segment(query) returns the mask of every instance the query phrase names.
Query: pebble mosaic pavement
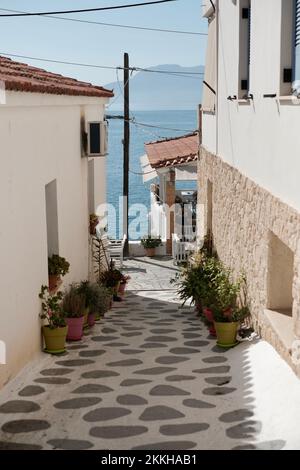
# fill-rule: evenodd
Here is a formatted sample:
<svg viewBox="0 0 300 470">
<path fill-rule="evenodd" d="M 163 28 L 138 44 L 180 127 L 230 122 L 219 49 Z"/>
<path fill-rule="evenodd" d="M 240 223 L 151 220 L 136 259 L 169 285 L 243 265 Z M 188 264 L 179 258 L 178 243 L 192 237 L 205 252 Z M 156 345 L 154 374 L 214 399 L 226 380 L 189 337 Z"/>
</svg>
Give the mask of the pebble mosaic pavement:
<svg viewBox="0 0 300 470">
<path fill-rule="evenodd" d="M 69 343 L 65 354 L 61 356 L 42 355 L 42 359 L 25 368 L 0 394 L 0 450 L 7 449 L 156 449 L 172 450 L 270 448 L 281 449 L 285 442 L 279 439 L 268 442 L 258 442 L 262 424 L 255 418 L 251 403 L 251 398 L 247 397 L 247 381 L 244 376 L 244 389 L 241 394 L 241 376 L 235 377 L 231 369 L 231 352 L 220 349 L 192 308 L 182 308 L 168 281 L 176 270 L 169 262 L 153 268 L 156 274 L 151 269 L 151 263 L 144 269 L 139 269 L 141 261 L 127 262 L 132 280 L 125 301 L 119 303 L 78 342 Z"/>
</svg>

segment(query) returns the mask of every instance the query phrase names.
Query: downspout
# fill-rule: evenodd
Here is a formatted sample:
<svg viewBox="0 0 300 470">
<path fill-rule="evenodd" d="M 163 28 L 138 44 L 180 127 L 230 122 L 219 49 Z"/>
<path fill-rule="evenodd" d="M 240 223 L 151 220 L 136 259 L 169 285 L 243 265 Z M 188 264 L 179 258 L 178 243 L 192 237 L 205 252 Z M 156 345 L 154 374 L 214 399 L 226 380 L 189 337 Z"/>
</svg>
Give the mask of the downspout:
<svg viewBox="0 0 300 470">
<path fill-rule="evenodd" d="M 214 10 L 216 15 L 216 154 L 218 157 L 219 151 L 219 0 L 216 0 L 216 5 Z"/>
</svg>

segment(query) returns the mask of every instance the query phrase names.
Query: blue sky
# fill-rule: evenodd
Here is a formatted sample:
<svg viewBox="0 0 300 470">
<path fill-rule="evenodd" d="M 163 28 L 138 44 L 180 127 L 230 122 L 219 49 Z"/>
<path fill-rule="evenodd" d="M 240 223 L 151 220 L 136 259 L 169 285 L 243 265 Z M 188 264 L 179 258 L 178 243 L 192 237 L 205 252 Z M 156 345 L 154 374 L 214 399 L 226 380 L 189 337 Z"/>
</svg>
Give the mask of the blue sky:
<svg viewBox="0 0 300 470">
<path fill-rule="evenodd" d="M 54 59 L 114 66 L 122 65 L 123 52 L 129 52 L 131 65 L 146 67 L 161 64 L 177 64 L 185 66 L 204 64 L 206 43 L 206 36 L 190 36 L 122 29 L 95 25 L 88 25 L 38 17 L 31 18 L 0 18 L 0 53 L 9 53 Z M 75 14 L 69 17 L 98 21 L 149 27 L 207 32 L 207 22 L 201 18 L 201 0 L 178 0 L 177 2 L 115 11 Z M 130 0 L 0 0 L 0 8 L 30 11 L 74 9 L 79 8 L 87 8 L 134 3 Z M 116 80 L 116 72 L 109 70 L 91 69 L 31 61 L 32 64 L 56 72 L 99 84 L 104 84 Z"/>
</svg>

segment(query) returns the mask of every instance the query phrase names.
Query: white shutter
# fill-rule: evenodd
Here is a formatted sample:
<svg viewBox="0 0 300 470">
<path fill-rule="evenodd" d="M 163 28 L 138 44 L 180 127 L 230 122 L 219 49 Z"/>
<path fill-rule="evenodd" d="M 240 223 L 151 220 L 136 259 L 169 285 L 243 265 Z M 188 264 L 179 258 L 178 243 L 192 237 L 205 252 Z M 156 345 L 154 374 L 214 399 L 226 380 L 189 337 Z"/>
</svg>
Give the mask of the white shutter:
<svg viewBox="0 0 300 470">
<path fill-rule="evenodd" d="M 107 122 L 105 121 L 103 122 L 101 122 L 100 131 L 101 132 L 100 136 L 101 144 L 100 143 L 101 149 L 101 154 L 102 156 L 107 155 L 108 151 L 108 135 Z"/>
<path fill-rule="evenodd" d="M 216 98 L 214 91 L 216 91 L 216 68 L 217 64 L 216 35 L 216 26 L 217 22 L 215 16 L 209 23 L 207 48 L 205 69 L 204 80 L 207 84 L 203 84 L 203 88 L 202 107 L 203 111 L 210 112 L 215 112 Z"/>
<path fill-rule="evenodd" d="M 293 89 L 293 93 L 299 97 L 300 97 L 300 0 L 295 0 L 295 39 L 294 70 L 294 76 Z"/>
</svg>

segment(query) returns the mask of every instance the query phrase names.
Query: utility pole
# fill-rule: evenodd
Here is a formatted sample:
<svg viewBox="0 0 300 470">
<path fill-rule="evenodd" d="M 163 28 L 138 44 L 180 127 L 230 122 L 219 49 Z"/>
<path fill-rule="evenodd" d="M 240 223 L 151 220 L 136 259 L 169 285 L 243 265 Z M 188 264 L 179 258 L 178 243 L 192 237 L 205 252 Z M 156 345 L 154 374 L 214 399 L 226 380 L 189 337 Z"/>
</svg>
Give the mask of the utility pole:
<svg viewBox="0 0 300 470">
<path fill-rule="evenodd" d="M 129 56 L 127 52 L 124 55 L 124 128 L 123 151 L 123 234 L 126 235 L 126 240 L 124 248 L 124 255 L 129 256 L 128 223 L 129 195 L 129 157 L 130 135 L 130 128 L 129 101 Z"/>
</svg>

